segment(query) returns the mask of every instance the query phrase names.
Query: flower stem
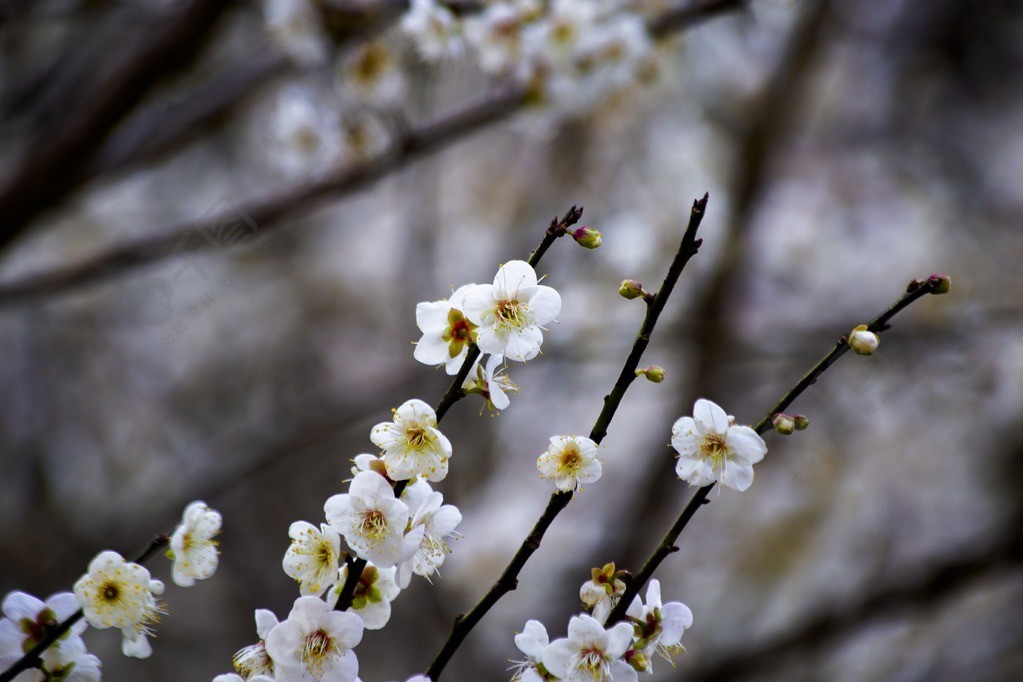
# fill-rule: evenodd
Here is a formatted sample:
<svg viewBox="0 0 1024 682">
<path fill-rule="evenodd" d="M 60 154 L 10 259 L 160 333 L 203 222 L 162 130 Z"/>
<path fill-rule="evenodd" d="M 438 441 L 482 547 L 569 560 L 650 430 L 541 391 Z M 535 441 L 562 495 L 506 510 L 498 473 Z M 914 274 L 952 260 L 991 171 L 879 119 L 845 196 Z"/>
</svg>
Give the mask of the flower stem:
<svg viewBox="0 0 1024 682">
<path fill-rule="evenodd" d="M 11 666 L 0 674 L 0 682 L 9 682 L 22 672 L 34 668 L 38 668 L 41 664 L 41 654 L 59 639 L 77 622 L 84 616 L 83 610 L 79 609 L 53 628 L 47 631 L 46 635 Z M 141 564 L 148 560 L 151 556 L 169 543 L 170 535 L 160 534 L 153 539 L 148 547 L 135 559 L 134 563 Z"/>
<path fill-rule="evenodd" d="M 713 483 L 697 490 L 680 515 L 640 571 L 627 582 L 626 590 L 606 621 L 609 626 L 622 620 L 632 601 L 651 577 L 662 561 L 678 549 L 675 543 L 681 533 L 700 507 L 708 502 L 708 495 L 714 487 Z M 837 340 L 835 346 L 792 387 L 781 398 L 762 418 L 753 428 L 759 435 L 770 429 L 775 415 L 782 412 L 840 358 L 850 349 L 846 335 Z M 912 287 L 866 326 L 871 332 L 880 333 L 890 329 L 889 320 L 920 297 L 932 291 L 926 286 Z"/>
<path fill-rule="evenodd" d="M 597 444 L 602 440 L 627 389 L 636 378 L 635 372 L 659 317 L 685 265 L 700 247 L 701 241 L 695 238 L 707 205 L 708 194 L 694 201 L 688 224 L 679 248 L 670 266 L 663 283 L 648 310 L 632 348 L 610 393 L 605 397 L 604 406 L 591 431 L 590 438 Z M 448 637 L 426 670 L 426 674 L 432 680 L 438 680 L 447 663 L 469 633 L 500 598 L 517 587 L 518 575 L 534 552 L 538 549 L 545 533 L 559 513 L 569 505 L 574 493 L 557 491 L 550 498 L 546 508 L 497 581 L 470 612 L 456 618 Z"/>
</svg>

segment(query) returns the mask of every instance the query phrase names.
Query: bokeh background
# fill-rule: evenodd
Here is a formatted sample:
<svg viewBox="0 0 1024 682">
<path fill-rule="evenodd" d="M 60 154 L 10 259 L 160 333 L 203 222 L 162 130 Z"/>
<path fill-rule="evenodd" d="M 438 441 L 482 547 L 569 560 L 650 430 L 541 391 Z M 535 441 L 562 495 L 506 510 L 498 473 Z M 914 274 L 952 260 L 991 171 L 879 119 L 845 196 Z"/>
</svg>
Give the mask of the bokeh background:
<svg viewBox="0 0 1024 682">
<path fill-rule="evenodd" d="M 398 103 L 361 109 L 340 95 L 333 67 L 304 67 L 285 57 L 268 32 L 258 3 L 149 1 L 15 0 L 0 4 L 0 162 L 3 166 L 0 273 L 0 593 L 19 588 L 41 596 L 68 589 L 102 548 L 134 555 L 193 498 L 224 513 L 221 566 L 215 578 L 186 591 L 170 585 L 151 660 L 125 659 L 113 631 L 86 635 L 109 680 L 205 680 L 230 669 L 233 651 L 255 641 L 254 608 L 286 614 L 298 592 L 280 568 L 292 520 L 321 521 L 324 498 L 341 491 L 353 455 L 372 450 L 368 430 L 408 397 L 437 403 L 449 378 L 412 359 L 415 302 L 445 297 L 453 285 L 490 281 L 499 262 L 528 255 L 552 217 L 578 203 L 605 241 L 595 252 L 560 239 L 539 268 L 562 294 L 564 312 L 546 336 L 543 357 L 508 372 L 521 389 L 508 410 L 492 419 L 471 399 L 456 405 L 442 426 L 455 445 L 450 477 L 438 487 L 464 514 L 461 537 L 434 584 L 419 580 L 395 602 L 391 624 L 367 635 L 358 650 L 364 680 L 404 679 L 430 662 L 454 615 L 469 609 L 497 577 L 547 502 L 552 486 L 536 477 L 535 460 L 552 434 L 589 432 L 642 319 L 643 306 L 615 294 L 625 276 L 658 286 L 695 198 L 710 192 L 702 249 L 687 268 L 644 359 L 668 369 L 664 384 L 634 383 L 602 447 L 606 476 L 583 491 L 554 525 L 518 583 L 474 631 L 445 672 L 451 680 L 508 680 L 514 632 L 535 617 L 560 637 L 593 565 L 639 568 L 691 495 L 674 476 L 668 430 L 699 396 L 714 399 L 742 422 L 753 423 L 843 334 L 886 308 L 912 278 L 940 271 L 953 279 L 950 295 L 924 298 L 897 318 L 874 357 L 847 356 L 794 404 L 812 427 L 789 438 L 768 434 L 769 453 L 748 493 L 715 492 L 658 573 L 666 598 L 686 602 L 696 616 L 676 668 L 657 660 L 655 680 L 1018 680 L 1021 675 L 1021 6 L 1008 0 L 699 2 L 685 7 L 710 8 L 659 41 L 656 78 L 592 107 L 499 106 L 477 125 L 461 125 L 426 154 L 392 159 L 369 178 L 298 192 L 380 152 L 380 143 L 503 94 L 466 60 L 426 67 L 406 48 L 400 63 L 409 83 Z M 372 21 L 339 28 L 341 55 L 393 19 L 395 3 L 366 1 Z M 298 91 L 328 123 L 297 141 L 283 112 Z M 148 262 L 133 268 L 129 257 L 101 259 L 100 278 L 46 278 L 125 245 Z M 357 157 L 322 152 L 340 119 Z M 658 1 L 642 8 L 652 16 L 676 5 Z M 168 579 L 168 561 L 152 567 Z"/>
</svg>

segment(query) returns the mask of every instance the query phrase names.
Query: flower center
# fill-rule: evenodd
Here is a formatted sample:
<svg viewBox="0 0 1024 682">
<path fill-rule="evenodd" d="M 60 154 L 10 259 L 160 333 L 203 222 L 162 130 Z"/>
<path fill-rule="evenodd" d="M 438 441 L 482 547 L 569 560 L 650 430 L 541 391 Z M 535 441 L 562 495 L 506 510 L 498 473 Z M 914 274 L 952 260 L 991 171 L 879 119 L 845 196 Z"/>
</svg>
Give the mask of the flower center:
<svg viewBox="0 0 1024 682">
<path fill-rule="evenodd" d="M 700 448 L 700 450 L 705 459 L 709 459 L 714 465 L 721 465 L 726 455 L 725 435 L 721 434 L 706 434 Z"/>
<path fill-rule="evenodd" d="M 316 557 L 318 562 L 321 566 L 330 566 L 334 560 L 334 550 L 332 545 L 327 538 L 321 540 L 317 547 Z"/>
<path fill-rule="evenodd" d="M 496 316 L 500 325 L 508 327 L 520 328 L 527 325 L 528 321 L 526 316 L 527 308 L 526 304 L 514 299 L 506 299 L 497 302 L 496 311 Z"/>
<path fill-rule="evenodd" d="M 570 661 L 570 670 L 576 670 L 588 673 L 597 682 L 606 679 L 606 673 L 610 671 L 604 656 L 604 652 L 594 647 L 581 650 L 574 658 L 576 660 Z"/>
<path fill-rule="evenodd" d="M 120 586 L 115 581 L 106 581 L 101 587 L 99 593 L 102 600 L 103 601 L 109 604 L 115 604 L 119 601 L 121 594 Z"/>
<path fill-rule="evenodd" d="M 561 455 L 560 462 L 561 468 L 569 472 L 577 472 L 582 468 L 583 462 L 583 458 L 578 448 L 575 444 L 565 446 Z"/>
<path fill-rule="evenodd" d="M 311 671 L 322 672 L 327 658 L 332 656 L 339 652 L 338 647 L 328 633 L 322 629 L 318 630 L 307 635 L 300 656 L 302 661 Z"/>
<path fill-rule="evenodd" d="M 376 541 L 383 540 L 387 535 L 388 524 L 384 514 L 379 510 L 370 510 L 364 513 L 362 521 L 362 532 L 363 536 Z"/>
<path fill-rule="evenodd" d="M 415 425 L 406 428 L 406 438 L 410 447 L 414 449 L 420 449 L 426 445 L 428 441 L 428 433 L 426 429 L 419 425 Z"/>
</svg>

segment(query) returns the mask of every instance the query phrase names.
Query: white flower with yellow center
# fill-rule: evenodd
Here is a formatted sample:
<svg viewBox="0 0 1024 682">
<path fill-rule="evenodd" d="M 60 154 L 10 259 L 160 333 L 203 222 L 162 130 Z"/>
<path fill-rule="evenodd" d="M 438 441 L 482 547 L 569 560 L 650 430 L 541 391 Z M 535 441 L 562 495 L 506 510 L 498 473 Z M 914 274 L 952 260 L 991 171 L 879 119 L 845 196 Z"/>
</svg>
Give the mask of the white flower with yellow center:
<svg viewBox="0 0 1024 682">
<path fill-rule="evenodd" d="M 51 596 L 45 603 L 33 596 L 16 590 L 5 596 L 2 605 L 4 618 L 0 618 L 0 670 L 6 670 L 22 657 L 24 653 L 39 643 L 58 625 L 72 616 L 80 608 L 73 594 L 66 592 Z M 71 626 L 70 630 L 41 654 L 39 670 L 23 672 L 16 679 L 20 682 L 40 682 L 44 680 L 72 680 L 76 682 L 97 682 L 100 678 L 100 660 L 95 656 L 88 653 L 80 635 L 88 626 L 85 621 L 79 620 Z"/>
<path fill-rule="evenodd" d="M 397 54 L 390 45 L 381 40 L 372 40 L 363 43 L 346 54 L 338 63 L 337 76 L 341 90 L 351 94 L 360 102 L 376 106 L 387 106 L 396 104 L 405 95 L 406 83 Z"/>
<path fill-rule="evenodd" d="M 393 423 L 386 422 L 376 425 L 371 432 L 371 441 L 382 449 L 388 477 L 395 481 L 406 480 L 420 475 L 434 482 L 445 479 L 448 469 L 448 459 L 452 453 L 451 443 L 437 428 L 436 414 L 432 408 L 421 400 L 414 399 L 406 402 L 394 411 Z"/>
<path fill-rule="evenodd" d="M 537 356 L 543 341 L 542 326 L 554 320 L 561 308 L 561 298 L 553 288 L 539 285 L 534 268 L 524 261 L 510 261 L 499 268 L 492 285 L 476 285 L 467 292 L 463 305 L 466 317 L 477 326 L 477 344 L 481 352 L 499 355 L 514 361 L 525 362 Z"/>
<path fill-rule="evenodd" d="M 517 647 L 527 658 L 522 661 L 514 661 L 511 669 L 515 671 L 511 682 L 544 682 L 550 679 L 554 679 L 543 666 L 542 659 L 543 652 L 549 644 L 549 637 L 543 624 L 535 620 L 528 620 L 525 624 L 523 632 L 516 634 L 514 640 Z"/>
<path fill-rule="evenodd" d="M 394 566 L 405 559 L 406 550 L 403 546 L 404 533 L 409 516 L 408 506 L 402 501 L 395 498 L 393 489 L 385 478 L 371 471 L 358 473 L 352 480 L 349 493 L 334 495 L 325 502 L 324 509 L 326 518 L 332 528 L 345 537 L 347 543 L 358 556 L 386 568 Z"/>
<path fill-rule="evenodd" d="M 462 307 L 466 292 L 475 285 L 464 285 L 455 291 L 447 300 L 418 303 L 416 309 L 416 320 L 423 337 L 415 344 L 414 358 L 421 363 L 432 365 L 444 365 L 446 373 L 453 376 L 457 374 L 467 355 L 469 347 L 476 339 L 476 326 L 465 317 Z"/>
<path fill-rule="evenodd" d="M 304 596 L 296 600 L 287 619 L 273 628 L 266 640 L 266 650 L 275 663 L 275 679 L 279 682 L 307 682 L 311 680 L 328 682 L 354 682 L 358 674 L 358 661 L 352 649 L 362 640 L 364 623 L 352 613 L 331 610 L 324 601 L 316 597 Z"/>
<path fill-rule="evenodd" d="M 622 659 L 632 642 L 633 628 L 629 623 L 619 623 L 607 630 L 593 618 L 585 614 L 571 618 L 568 629 L 568 637 L 554 641 L 543 651 L 542 658 L 543 665 L 550 673 L 567 682 L 635 682 L 637 677 L 636 671 Z"/>
<path fill-rule="evenodd" d="M 478 65 L 483 72 L 492 75 L 502 75 L 514 71 L 522 53 L 522 44 L 523 14 L 512 5 L 506 2 L 498 2 L 488 7 L 482 14 L 465 19 L 464 30 L 467 42 L 471 45 L 475 53 Z"/>
<path fill-rule="evenodd" d="M 301 596 L 319 596 L 337 580 L 340 550 L 340 535 L 327 524 L 322 524 L 319 530 L 313 525 L 303 521 L 291 523 L 288 536 L 293 540 L 282 561 L 284 572 L 299 583 Z"/>
<path fill-rule="evenodd" d="M 767 445 L 751 427 L 737 426 L 721 407 L 707 399 L 700 399 L 694 404 L 693 417 L 682 417 L 675 422 L 672 428 L 671 446 L 680 454 L 675 470 L 679 478 L 695 486 L 705 486 L 717 482 L 729 488 L 743 492 L 751 486 L 754 476 L 753 465 L 763 459 L 767 451 Z"/>
<path fill-rule="evenodd" d="M 434 62 L 447 58 L 456 57 L 462 52 L 463 44 L 460 37 L 461 25 L 451 10 L 434 0 L 412 0 L 409 9 L 401 19 L 400 27 L 404 33 L 412 39 L 421 57 L 428 62 Z"/>
<path fill-rule="evenodd" d="M 271 611 L 264 609 L 255 610 L 256 631 L 260 639 L 258 643 L 244 647 L 236 652 L 233 657 L 233 665 L 238 673 L 248 680 L 255 680 L 263 676 L 273 676 L 275 666 L 266 649 L 266 640 L 271 632 L 279 623 L 278 619 Z"/>
<path fill-rule="evenodd" d="M 365 628 L 371 630 L 381 629 L 387 624 L 391 614 L 391 603 L 401 591 L 396 582 L 397 567 L 381 569 L 369 561 L 364 568 L 353 592 L 351 605 L 349 612 L 355 613 L 363 622 Z M 343 565 L 339 571 L 338 582 L 327 595 L 326 603 L 331 609 L 335 607 L 348 576 L 349 565 Z"/>
<path fill-rule="evenodd" d="M 569 435 L 551 437 L 549 449 L 538 458 L 537 467 L 542 475 L 553 480 L 557 489 L 565 492 L 574 491 L 584 484 L 597 481 L 602 475 L 602 466 L 597 457 L 598 446 L 590 438 Z"/>
<path fill-rule="evenodd" d="M 206 579 L 213 575 L 218 565 L 217 543 L 213 538 L 220 532 L 222 520 L 219 513 L 209 508 L 204 502 L 196 501 L 187 506 L 183 514 L 182 523 L 177 527 L 170 540 L 170 549 L 168 554 L 173 560 L 172 578 L 175 584 L 184 587 L 192 586 L 196 580 Z"/>
<path fill-rule="evenodd" d="M 139 564 L 126 562 L 117 552 L 103 551 L 93 559 L 86 574 L 75 583 L 73 591 L 88 623 L 98 629 L 115 627 L 122 630 L 122 650 L 125 655 L 141 658 L 149 657 L 151 650 L 147 638 L 151 633 L 150 626 L 158 622 L 161 608 L 154 596 L 163 593 L 164 585 L 159 581 L 151 579 L 149 571 Z"/>
</svg>

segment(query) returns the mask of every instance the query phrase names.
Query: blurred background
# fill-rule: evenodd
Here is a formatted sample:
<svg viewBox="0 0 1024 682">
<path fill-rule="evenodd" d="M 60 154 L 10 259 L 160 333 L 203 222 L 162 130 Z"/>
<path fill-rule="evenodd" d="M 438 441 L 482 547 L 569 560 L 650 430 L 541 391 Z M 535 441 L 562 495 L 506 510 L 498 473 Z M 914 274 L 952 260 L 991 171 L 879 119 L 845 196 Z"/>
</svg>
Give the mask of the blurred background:
<svg viewBox="0 0 1024 682">
<path fill-rule="evenodd" d="M 490 281 L 500 262 L 529 255 L 553 216 L 577 204 L 604 241 L 595 252 L 557 241 L 539 268 L 564 301 L 538 360 L 508 370 L 522 391 L 493 419 L 471 398 L 456 405 L 442 424 L 454 447 L 450 476 L 436 488 L 463 511 L 462 535 L 433 585 L 419 579 L 397 599 L 388 628 L 367 634 L 357 651 L 366 682 L 403 678 L 426 667 L 456 614 L 470 609 L 498 576 L 545 506 L 552 485 L 538 479 L 535 462 L 552 434 L 588 433 L 642 320 L 643 306 L 615 294 L 626 276 L 658 287 L 696 197 L 710 192 L 701 250 L 684 273 L 644 359 L 668 370 L 664 384 L 634 383 L 602 446 L 605 474 L 559 516 L 513 592 L 499 602 L 449 663 L 446 680 L 508 680 L 514 633 L 533 617 L 561 638 L 592 566 L 639 568 L 692 494 L 674 475 L 669 428 L 705 396 L 745 423 L 755 423 L 843 334 L 887 308 L 913 277 L 949 274 L 952 293 L 923 299 L 898 316 L 873 357 L 846 356 L 793 405 L 812 425 L 790 438 L 768 433 L 769 452 L 748 492 L 715 491 L 658 572 L 665 599 L 684 601 L 695 616 L 676 667 L 656 659 L 654 680 L 1018 680 L 1022 673 L 1021 562 L 1021 5 L 1007 0 L 636 2 L 657 42 L 636 47 L 644 78 L 600 94 L 568 88 L 527 94 L 466 49 L 429 64 L 399 21 L 405 2 L 246 3 L 217 0 L 4 0 L 0 11 L 0 593 L 19 588 L 42 597 L 70 588 L 96 553 L 108 548 L 135 556 L 157 532 L 172 530 L 187 502 L 201 498 L 224 514 L 219 572 L 190 590 L 174 587 L 164 559 L 150 565 L 169 585 L 151 660 L 125 659 L 116 632 L 92 631 L 85 638 L 110 680 L 207 680 L 231 669 L 232 652 L 255 641 L 254 608 L 286 616 L 298 591 L 280 567 L 291 521 L 321 522 L 323 500 L 343 489 L 353 455 L 373 450 L 368 431 L 409 397 L 437 403 L 449 377 L 412 359 L 416 302 L 447 297 L 453 285 Z M 494 9 L 452 2 L 468 26 Z M 385 58 L 365 52 L 370 36 L 389 48 Z"/>
</svg>

